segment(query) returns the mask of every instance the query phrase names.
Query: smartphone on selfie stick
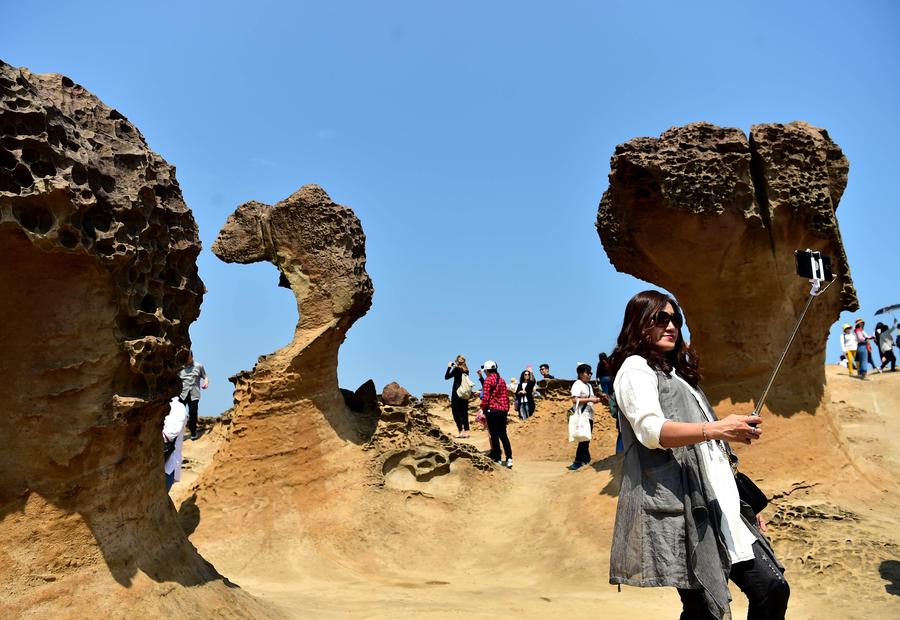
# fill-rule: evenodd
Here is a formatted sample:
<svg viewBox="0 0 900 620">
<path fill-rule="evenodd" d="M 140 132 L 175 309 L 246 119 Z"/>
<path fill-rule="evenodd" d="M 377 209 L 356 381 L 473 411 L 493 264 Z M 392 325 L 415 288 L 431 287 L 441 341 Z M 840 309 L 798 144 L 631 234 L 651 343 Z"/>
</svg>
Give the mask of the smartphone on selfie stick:
<svg viewBox="0 0 900 620">
<path fill-rule="evenodd" d="M 799 250 L 795 251 L 795 256 L 797 275 L 808 279 L 811 283 L 811 289 L 805 306 L 796 323 L 778 362 L 775 367 L 769 380 L 751 415 L 759 416 L 772 385 L 799 330 L 801 324 L 814 298 L 825 291 L 835 281 L 830 257 L 823 255 L 819 252 L 808 249 L 804 251 Z M 822 282 L 826 283 L 823 289 Z"/>
</svg>

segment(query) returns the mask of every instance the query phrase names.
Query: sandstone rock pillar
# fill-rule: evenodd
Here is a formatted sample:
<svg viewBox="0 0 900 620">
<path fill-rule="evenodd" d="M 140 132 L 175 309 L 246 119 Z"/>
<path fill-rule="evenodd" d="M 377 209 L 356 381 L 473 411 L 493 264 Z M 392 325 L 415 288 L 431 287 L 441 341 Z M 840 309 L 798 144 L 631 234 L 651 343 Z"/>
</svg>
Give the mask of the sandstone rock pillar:
<svg viewBox="0 0 900 620">
<path fill-rule="evenodd" d="M 699 123 L 673 128 L 656 138 L 638 138 L 618 146 L 612 158 L 609 188 L 601 199 L 596 226 L 609 259 L 616 268 L 673 292 L 685 310 L 692 341 L 699 353 L 706 391 L 714 402 L 729 400 L 752 408 L 807 298 L 809 283 L 795 275 L 793 250 L 810 248 L 831 255 L 838 281 L 814 303 L 767 402 L 768 409 L 782 414 L 815 409 L 823 396 L 826 340 L 829 328 L 843 310 L 855 310 L 858 305 L 835 214 L 847 180 L 849 162 L 825 130 L 797 122 L 753 126 L 749 138 L 740 130 Z"/>
<path fill-rule="evenodd" d="M 36 609 L 45 616 L 165 616 L 177 609 L 204 609 L 200 601 L 247 611 L 250 597 L 228 587 L 214 569 L 200 557 L 184 536 L 164 487 L 160 430 L 170 397 L 181 390 L 176 370 L 189 348 L 188 327 L 198 315 L 204 288 L 194 263 L 200 248 L 195 221 L 183 200 L 173 167 L 150 149 L 135 125 L 68 78 L 60 75 L 36 75 L 0 62 L 0 367 L 0 606 L 8 617 Z M 173 584 L 208 587 L 173 589 Z"/>
<path fill-rule="evenodd" d="M 213 253 L 226 262 L 249 263 L 266 260 L 274 264 L 280 272 L 280 284 L 289 287 L 296 296 L 299 318 L 292 341 L 277 352 L 262 356 L 252 371 L 236 374 L 231 431 L 198 484 L 197 501 L 204 515 L 197 534 L 202 538 L 222 533 L 210 529 L 221 515 L 231 525 L 247 517 L 258 524 L 261 519 L 280 517 L 296 505 L 298 492 L 306 503 L 317 493 L 327 493 L 327 484 L 309 484 L 314 481 L 333 480 L 343 472 L 355 479 L 362 475 L 351 466 L 364 460 L 360 449 L 347 449 L 368 439 L 362 429 L 376 423 L 350 411 L 337 385 L 338 350 L 352 324 L 370 309 L 374 287 L 365 269 L 365 236 L 357 216 L 348 208 L 335 204 L 321 187 L 309 184 L 274 206 L 251 202 L 241 205 L 227 220 L 213 246 Z"/>
</svg>

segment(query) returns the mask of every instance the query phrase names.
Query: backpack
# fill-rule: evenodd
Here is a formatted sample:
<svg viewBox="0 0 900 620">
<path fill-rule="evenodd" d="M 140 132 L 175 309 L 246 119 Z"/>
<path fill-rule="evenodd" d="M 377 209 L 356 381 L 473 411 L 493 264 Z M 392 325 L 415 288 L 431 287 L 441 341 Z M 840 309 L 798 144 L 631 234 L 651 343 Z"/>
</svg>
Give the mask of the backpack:
<svg viewBox="0 0 900 620">
<path fill-rule="evenodd" d="M 462 373 L 460 384 L 456 391 L 456 395 L 460 398 L 466 400 L 470 400 L 473 395 L 473 390 L 474 384 L 466 373 Z"/>
</svg>

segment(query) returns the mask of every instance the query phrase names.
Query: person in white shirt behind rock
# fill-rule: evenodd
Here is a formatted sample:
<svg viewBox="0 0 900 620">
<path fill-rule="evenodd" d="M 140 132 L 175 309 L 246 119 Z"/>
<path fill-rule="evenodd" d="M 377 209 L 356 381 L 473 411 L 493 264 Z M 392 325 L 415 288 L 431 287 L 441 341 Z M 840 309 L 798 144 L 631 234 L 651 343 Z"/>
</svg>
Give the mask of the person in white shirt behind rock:
<svg viewBox="0 0 900 620">
<path fill-rule="evenodd" d="M 574 411 L 576 408 L 578 412 L 584 411 L 588 416 L 591 429 L 593 429 L 594 417 L 594 403 L 602 402 L 600 398 L 594 395 L 593 389 L 590 383 L 592 371 L 591 366 L 585 363 L 580 363 L 576 369 L 578 379 L 572 384 L 571 393 Z M 579 441 L 573 463 L 567 469 L 574 471 L 591 462 L 590 447 L 590 441 Z"/>
<path fill-rule="evenodd" d="M 171 399 L 169 412 L 165 418 L 162 432 L 164 449 L 164 466 L 166 490 L 168 492 L 176 481 L 181 480 L 181 469 L 183 457 L 182 453 L 184 432 L 188 416 L 186 405 L 181 402 L 180 398 L 176 396 Z"/>
</svg>

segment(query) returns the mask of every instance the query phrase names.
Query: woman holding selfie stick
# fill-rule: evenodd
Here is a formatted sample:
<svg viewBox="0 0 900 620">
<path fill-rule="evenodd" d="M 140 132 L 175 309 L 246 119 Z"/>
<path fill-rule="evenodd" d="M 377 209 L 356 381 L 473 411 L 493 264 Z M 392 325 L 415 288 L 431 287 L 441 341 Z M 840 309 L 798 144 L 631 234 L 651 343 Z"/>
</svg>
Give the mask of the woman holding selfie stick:
<svg viewBox="0 0 900 620">
<path fill-rule="evenodd" d="M 683 607 L 681 618 L 720 619 L 730 614 L 728 578 L 735 582 L 749 599 L 748 619 L 784 619 L 790 591 L 781 566 L 764 534 L 765 521 L 740 500 L 729 458 L 729 440 L 748 444 L 761 436 L 759 417 L 732 415 L 718 421 L 699 385 L 700 377 L 697 356 L 680 334 L 683 321 L 677 302 L 659 291 L 643 291 L 629 300 L 611 365 L 619 409 L 624 451 L 622 478 L 611 552 L 610 583 L 644 587 L 669 586 L 677 588 Z"/>
</svg>

